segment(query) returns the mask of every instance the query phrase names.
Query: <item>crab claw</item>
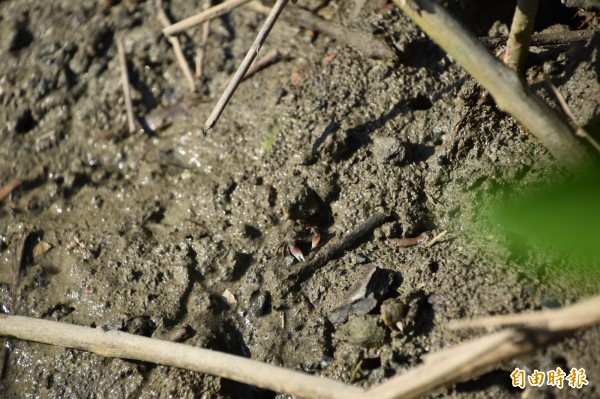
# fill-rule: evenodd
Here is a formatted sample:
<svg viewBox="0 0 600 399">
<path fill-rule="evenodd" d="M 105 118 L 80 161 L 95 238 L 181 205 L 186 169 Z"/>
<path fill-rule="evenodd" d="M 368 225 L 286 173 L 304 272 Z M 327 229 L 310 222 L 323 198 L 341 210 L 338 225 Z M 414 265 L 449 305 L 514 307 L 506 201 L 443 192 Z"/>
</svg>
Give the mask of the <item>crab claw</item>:
<svg viewBox="0 0 600 399">
<path fill-rule="evenodd" d="M 295 246 L 290 244 L 289 247 L 290 253 L 299 261 L 305 262 L 305 259 L 302 252 L 299 248 Z"/>
<path fill-rule="evenodd" d="M 321 236 L 317 228 L 311 228 L 311 230 L 313 234 L 311 242 L 311 250 L 315 248 L 319 244 L 321 237 Z"/>
</svg>

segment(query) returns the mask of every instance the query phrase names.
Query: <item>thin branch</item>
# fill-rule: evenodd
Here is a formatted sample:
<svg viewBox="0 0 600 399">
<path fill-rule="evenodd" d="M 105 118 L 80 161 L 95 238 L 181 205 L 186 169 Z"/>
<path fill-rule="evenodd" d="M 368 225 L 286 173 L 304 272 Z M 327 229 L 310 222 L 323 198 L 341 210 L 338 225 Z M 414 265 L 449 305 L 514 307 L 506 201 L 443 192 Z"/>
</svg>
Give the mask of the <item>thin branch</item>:
<svg viewBox="0 0 600 399">
<path fill-rule="evenodd" d="M 0 202 L 1 202 L 5 199 L 17 188 L 23 183 L 21 179 L 15 178 L 2 187 L 0 187 Z"/>
<path fill-rule="evenodd" d="M 249 1 L 250 0 L 228 0 L 214 7 L 212 7 L 193 16 L 187 18 L 171 25 L 163 29 L 163 33 L 168 36 L 176 34 L 195 26 L 201 23 L 221 16 L 228 13 L 235 8 Z"/>
<path fill-rule="evenodd" d="M 472 378 L 487 371 L 489 366 L 528 352 L 576 330 L 600 324 L 600 296 L 557 311 L 553 317 L 547 317 L 548 311 L 532 313 L 523 316 L 515 315 L 527 328 L 512 328 L 471 340 L 456 346 L 432 354 L 425 358 L 424 363 L 404 373 L 368 390 L 364 395 L 364 399 L 372 398 L 385 399 L 402 399 L 417 398 L 438 388 L 460 380 Z M 526 318 L 545 319 L 543 324 L 525 322 Z M 577 317 L 573 318 L 574 313 Z"/>
<path fill-rule="evenodd" d="M 242 79 L 243 80 L 248 79 L 256 73 L 265 68 L 271 64 L 278 61 L 280 59 L 281 55 L 277 49 L 274 49 L 266 54 L 262 57 L 254 60 L 246 72 Z M 234 75 L 231 75 L 227 80 L 227 85 L 233 79 Z"/>
<path fill-rule="evenodd" d="M 195 60 L 195 68 L 196 78 L 199 79 L 203 76 L 203 69 L 204 61 L 210 28 L 210 20 L 205 20 L 202 25 L 200 40 L 198 44 L 197 49 Z M 206 0 L 203 6 L 203 11 L 207 10 L 211 5 L 211 0 Z"/>
<path fill-rule="evenodd" d="M 546 84 L 550 89 L 558 102 L 562 110 L 576 127 L 577 128 L 576 133 L 579 137 L 586 139 L 599 153 L 600 151 L 600 145 L 584 128 L 579 125 L 575 116 L 568 105 L 566 101 L 560 92 L 556 87 L 550 80 L 548 77 L 544 80 Z"/>
<path fill-rule="evenodd" d="M 296 6 L 291 5 L 281 15 L 282 20 L 294 25 L 307 29 L 322 33 L 336 40 L 347 44 L 368 58 L 392 60 L 396 57 L 394 52 L 385 42 L 374 36 L 366 33 L 352 31 L 341 25 L 336 24 L 323 19 L 306 10 Z M 245 6 L 255 12 L 264 14 L 268 13 L 269 9 L 258 1 L 253 1 Z"/>
<path fill-rule="evenodd" d="M 92 352 L 107 357 L 115 357 L 155 363 L 214 375 L 278 392 L 283 392 L 300 397 L 341 399 L 346 398 L 355 398 L 365 391 L 360 388 L 348 385 L 337 381 L 283 368 L 242 357 L 187 345 L 139 336 L 119 331 L 105 331 L 100 328 L 90 328 L 63 323 L 26 317 L 0 314 L 0 335 L 31 341 Z"/>
<path fill-rule="evenodd" d="M 596 33 L 593 29 L 586 29 L 588 30 L 572 31 L 567 30 L 558 32 L 536 33 L 531 36 L 530 46 L 555 46 L 568 45 L 579 42 L 583 42 L 591 39 Z M 497 37 L 480 37 L 479 40 L 485 47 L 495 47 L 505 43 L 507 39 L 506 35 Z"/>
<path fill-rule="evenodd" d="M 447 231 L 445 230 L 444 230 L 438 234 L 434 237 L 427 243 L 424 246 L 424 248 L 428 248 L 432 246 L 439 241 L 446 235 Z"/>
<path fill-rule="evenodd" d="M 524 67 L 527 57 L 537 11 L 539 0 L 518 0 L 514 15 L 504 56 L 504 63 L 515 70 L 520 70 Z"/>
<path fill-rule="evenodd" d="M 196 92 L 196 87 L 193 75 L 187 62 L 184 55 L 179 39 L 175 36 L 166 36 L 168 40 L 172 46 L 174 50 L 176 58 L 184 75 L 186 78 L 192 92 Z M 160 22 L 164 27 L 168 27 L 172 25 L 162 6 L 162 0 L 156 0 L 157 15 Z"/>
<path fill-rule="evenodd" d="M 277 0 L 255 40 L 236 72 L 232 80 L 225 90 L 209 117 L 205 125 L 205 132 L 214 127 L 225 107 L 233 95 L 237 87 L 253 61 L 267 37 L 271 29 L 287 3 L 288 0 Z"/>
<path fill-rule="evenodd" d="M 501 315 L 479 318 L 471 320 L 455 320 L 448 323 L 446 328 L 453 330 L 462 329 L 473 329 L 507 327 L 548 328 L 574 329 L 593 324 L 598 321 L 600 306 L 600 296 L 596 296 L 571 306 L 559 309 L 550 309 L 534 312 L 515 314 Z"/>
<path fill-rule="evenodd" d="M 394 0 L 398 6 L 459 64 L 490 92 L 500 109 L 512 115 L 517 121 L 538 138 L 543 145 L 563 164 L 575 174 L 592 164 L 594 159 L 575 135 L 572 128 L 524 85 L 516 73 L 501 63 L 482 46 L 474 36 L 470 33 L 437 2 L 430 0 Z"/>
<path fill-rule="evenodd" d="M 117 36 L 116 40 L 118 52 L 120 68 L 121 70 L 121 79 L 124 92 L 124 99 L 126 108 L 128 124 L 129 132 L 130 134 L 135 132 L 136 128 L 131 99 L 129 83 L 129 78 L 126 59 L 124 47 L 121 38 Z"/>
</svg>

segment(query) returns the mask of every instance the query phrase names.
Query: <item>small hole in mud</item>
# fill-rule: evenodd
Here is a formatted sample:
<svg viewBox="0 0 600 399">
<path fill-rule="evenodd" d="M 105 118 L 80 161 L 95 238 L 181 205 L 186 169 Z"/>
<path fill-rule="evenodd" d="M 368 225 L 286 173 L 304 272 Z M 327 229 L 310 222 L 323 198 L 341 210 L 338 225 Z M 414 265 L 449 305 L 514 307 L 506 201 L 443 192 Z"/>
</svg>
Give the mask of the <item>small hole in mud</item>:
<svg viewBox="0 0 600 399">
<path fill-rule="evenodd" d="M 156 277 L 156 281 L 159 282 L 159 283 L 164 281 L 165 276 L 163 272 L 158 272 L 160 273 L 157 273 Z"/>
<path fill-rule="evenodd" d="M 148 295 L 148 301 L 151 302 L 155 301 L 158 297 L 158 295 L 153 294 L 149 294 L 151 295 Z"/>
<path fill-rule="evenodd" d="M 143 272 L 136 270 L 132 272 L 132 277 L 133 281 L 139 281 L 143 274 Z"/>
<path fill-rule="evenodd" d="M 380 358 L 367 358 L 362 361 L 362 363 L 361 368 L 365 370 L 373 370 L 378 368 L 381 367 L 381 362 Z"/>
<path fill-rule="evenodd" d="M 15 130 L 16 132 L 21 134 L 26 133 L 33 129 L 35 127 L 36 123 L 30 110 L 26 110 L 16 121 Z"/>
<path fill-rule="evenodd" d="M 437 273 L 438 269 L 439 271 L 439 266 L 438 262 L 434 261 L 433 261 L 429 263 L 429 269 L 431 273 Z"/>
<path fill-rule="evenodd" d="M 45 387 L 46 389 L 50 389 L 53 385 L 54 380 L 53 378 L 53 374 L 48 374 L 50 375 L 46 376 L 45 383 Z"/>
<path fill-rule="evenodd" d="M 12 41 L 9 47 L 10 51 L 14 53 L 18 52 L 18 51 L 27 47 L 32 43 L 34 38 L 31 32 L 25 27 L 21 27 L 16 30 L 13 37 Z"/>
<path fill-rule="evenodd" d="M 262 234 L 260 230 L 250 225 L 246 224 L 244 227 L 244 235 L 248 238 L 255 239 L 260 238 Z"/>
<path fill-rule="evenodd" d="M 433 104 L 429 98 L 423 95 L 418 95 L 418 96 L 410 100 L 409 99 L 408 106 L 413 110 L 427 110 L 431 108 Z"/>
<path fill-rule="evenodd" d="M 566 359 L 564 357 L 560 356 L 555 356 L 553 359 L 553 363 L 551 364 L 557 365 L 555 366 L 560 367 L 564 370 L 570 369 Z"/>
</svg>

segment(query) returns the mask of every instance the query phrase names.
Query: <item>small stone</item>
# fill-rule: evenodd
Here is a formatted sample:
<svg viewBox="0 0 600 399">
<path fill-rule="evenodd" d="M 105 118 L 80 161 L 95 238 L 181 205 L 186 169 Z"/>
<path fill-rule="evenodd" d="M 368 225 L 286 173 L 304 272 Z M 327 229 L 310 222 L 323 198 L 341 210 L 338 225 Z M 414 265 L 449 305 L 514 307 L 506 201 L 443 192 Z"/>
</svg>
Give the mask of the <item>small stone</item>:
<svg viewBox="0 0 600 399">
<path fill-rule="evenodd" d="M 374 137 L 372 151 L 375 159 L 379 162 L 397 165 L 403 163 L 407 155 L 406 147 L 401 141 L 394 137 Z"/>
<path fill-rule="evenodd" d="M 251 310 L 253 314 L 257 317 L 261 317 L 266 315 L 271 312 L 271 294 L 267 291 L 263 291 L 261 292 L 257 292 L 253 294 L 250 300 Z"/>
<path fill-rule="evenodd" d="M 233 293 L 227 288 L 222 294 L 222 296 L 226 303 L 231 307 L 233 307 L 237 305 L 237 301 Z"/>
</svg>

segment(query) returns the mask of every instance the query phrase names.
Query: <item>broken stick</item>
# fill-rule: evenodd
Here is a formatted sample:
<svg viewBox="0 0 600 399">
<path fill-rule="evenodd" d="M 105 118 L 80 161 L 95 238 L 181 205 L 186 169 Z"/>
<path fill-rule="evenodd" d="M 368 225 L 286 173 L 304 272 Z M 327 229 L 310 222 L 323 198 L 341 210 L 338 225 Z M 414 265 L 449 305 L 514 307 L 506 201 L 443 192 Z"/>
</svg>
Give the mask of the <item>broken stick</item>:
<svg viewBox="0 0 600 399">
<path fill-rule="evenodd" d="M 131 99 L 129 83 L 129 77 L 127 67 L 126 57 L 124 48 L 122 40 L 119 36 L 116 40 L 121 71 L 121 79 L 124 92 L 124 98 L 127 115 L 129 134 L 134 133 L 136 129 L 135 119 L 134 117 Z"/>
<path fill-rule="evenodd" d="M 193 16 L 187 18 L 164 28 L 162 32 L 166 35 L 173 35 L 195 26 L 201 23 L 221 16 L 229 12 L 235 8 L 249 1 L 250 0 L 228 0 L 216 6 L 212 7 Z"/>
<path fill-rule="evenodd" d="M 188 64 L 185 58 L 179 39 L 175 36 L 170 36 L 166 35 L 167 39 L 172 46 L 175 52 L 176 58 L 189 85 L 192 92 L 195 92 L 196 88 L 195 82 Z M 156 0 L 156 5 L 158 18 L 161 23 L 164 27 L 169 27 L 171 24 L 171 22 L 167 16 L 162 6 L 162 0 Z"/>
<path fill-rule="evenodd" d="M 290 5 L 288 10 L 284 11 L 281 16 L 282 20 L 303 28 L 322 33 L 336 40 L 347 44 L 368 58 L 377 59 L 394 60 L 396 56 L 393 50 L 382 40 L 372 35 L 365 33 L 352 31 L 341 25 L 333 23 L 319 17 L 308 11 L 296 6 Z M 268 8 L 258 1 L 253 1 L 245 7 L 255 12 L 266 14 L 270 11 Z"/>
<path fill-rule="evenodd" d="M 195 70 L 196 78 L 199 79 L 202 77 L 203 73 L 204 58 L 205 56 L 209 33 L 210 27 L 210 20 L 205 20 L 202 25 L 201 34 L 200 40 L 197 47 L 195 61 Z M 203 7 L 203 11 L 211 7 L 211 0 L 206 0 Z"/>
<path fill-rule="evenodd" d="M 288 0 L 277 0 L 265 22 L 258 34 L 255 40 L 235 74 L 232 80 L 225 90 L 209 117 L 204 128 L 205 132 L 214 127 L 224 109 L 256 56 L 274 24 L 286 5 Z"/>
</svg>

